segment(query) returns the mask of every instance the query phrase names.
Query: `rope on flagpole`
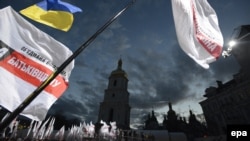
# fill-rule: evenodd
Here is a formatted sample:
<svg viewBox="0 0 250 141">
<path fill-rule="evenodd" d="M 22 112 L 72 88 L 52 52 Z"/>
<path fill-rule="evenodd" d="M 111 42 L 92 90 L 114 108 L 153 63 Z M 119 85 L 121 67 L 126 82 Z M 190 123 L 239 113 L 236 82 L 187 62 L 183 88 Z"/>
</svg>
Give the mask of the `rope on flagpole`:
<svg viewBox="0 0 250 141">
<path fill-rule="evenodd" d="M 84 43 L 67 59 L 58 67 L 56 71 L 55 71 L 35 90 L 16 108 L 13 112 L 0 123 L 0 131 L 3 131 L 15 118 L 16 117 L 42 92 L 57 76 L 59 74 L 78 56 L 87 46 L 95 40 L 97 36 L 101 33 L 111 24 L 125 11 L 131 6 L 135 3 L 136 0 L 132 0 L 131 2 L 127 4 L 124 8 L 115 15 L 112 17 L 100 28 Z"/>
</svg>

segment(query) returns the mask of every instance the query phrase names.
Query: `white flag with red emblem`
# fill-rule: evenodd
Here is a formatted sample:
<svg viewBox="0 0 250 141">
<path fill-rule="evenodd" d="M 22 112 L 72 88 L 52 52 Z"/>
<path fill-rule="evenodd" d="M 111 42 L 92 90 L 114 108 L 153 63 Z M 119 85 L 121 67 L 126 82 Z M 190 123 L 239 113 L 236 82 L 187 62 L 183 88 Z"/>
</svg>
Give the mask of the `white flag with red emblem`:
<svg viewBox="0 0 250 141">
<path fill-rule="evenodd" d="M 219 57 L 221 55 L 223 43 L 223 37 L 220 30 L 218 22 L 217 16 L 214 10 L 206 0 L 172 0 L 172 8 L 175 26 L 177 36 L 180 47 L 184 50 L 184 52 L 204 68 L 209 68 L 209 63 L 216 61 Z"/>
<path fill-rule="evenodd" d="M 47 34 L 41 31 L 24 19 L 10 7 L 7 7 L 0 10 L 0 81 L 0 105 L 11 111 L 15 110 L 21 103 L 25 99 L 44 81 L 47 79 L 50 74 L 54 72 L 56 68 L 62 64 L 72 53 L 68 48 Z M 74 62 L 72 62 L 39 94 L 23 111 L 21 114 L 32 119 L 42 121 L 45 117 L 49 108 L 63 93 L 68 88 L 68 79 L 74 66 Z"/>
</svg>

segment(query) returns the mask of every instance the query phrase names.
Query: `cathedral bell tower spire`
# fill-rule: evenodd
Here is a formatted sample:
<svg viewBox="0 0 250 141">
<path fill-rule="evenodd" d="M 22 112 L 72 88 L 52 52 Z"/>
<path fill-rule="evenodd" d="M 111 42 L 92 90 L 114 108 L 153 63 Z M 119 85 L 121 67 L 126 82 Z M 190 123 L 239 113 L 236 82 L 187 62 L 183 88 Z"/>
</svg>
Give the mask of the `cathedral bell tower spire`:
<svg viewBox="0 0 250 141">
<path fill-rule="evenodd" d="M 128 83 L 127 73 L 122 69 L 122 59 L 119 59 L 117 64 L 117 68 L 111 72 L 110 77 L 109 75 L 109 80 L 107 89 L 105 91 L 104 97 L 104 101 L 100 103 L 100 107 L 99 112 L 98 121 L 102 120 L 108 123 L 112 121 L 116 122 L 118 128 L 123 129 L 129 129 L 130 119 L 130 114 L 129 97 L 129 93 L 127 89 Z"/>
<path fill-rule="evenodd" d="M 117 70 L 122 70 L 122 60 L 120 58 L 118 62 Z"/>
</svg>

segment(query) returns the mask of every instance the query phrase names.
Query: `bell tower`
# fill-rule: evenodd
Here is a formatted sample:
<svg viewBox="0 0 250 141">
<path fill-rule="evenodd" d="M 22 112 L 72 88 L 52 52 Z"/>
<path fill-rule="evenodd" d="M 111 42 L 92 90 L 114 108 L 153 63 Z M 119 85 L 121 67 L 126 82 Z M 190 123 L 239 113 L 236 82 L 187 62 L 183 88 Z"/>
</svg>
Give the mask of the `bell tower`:
<svg viewBox="0 0 250 141">
<path fill-rule="evenodd" d="M 107 89 L 105 91 L 104 96 L 104 100 L 100 104 L 98 119 L 98 123 L 101 119 L 102 120 L 108 123 L 111 121 L 115 121 L 117 125 L 118 128 L 123 129 L 129 129 L 130 121 L 130 112 L 129 97 L 129 93 L 127 89 L 128 85 L 128 80 L 126 72 L 122 69 L 122 61 L 120 58 L 117 65 L 117 68 L 113 71 L 111 73 L 109 77 L 109 81 Z"/>
</svg>

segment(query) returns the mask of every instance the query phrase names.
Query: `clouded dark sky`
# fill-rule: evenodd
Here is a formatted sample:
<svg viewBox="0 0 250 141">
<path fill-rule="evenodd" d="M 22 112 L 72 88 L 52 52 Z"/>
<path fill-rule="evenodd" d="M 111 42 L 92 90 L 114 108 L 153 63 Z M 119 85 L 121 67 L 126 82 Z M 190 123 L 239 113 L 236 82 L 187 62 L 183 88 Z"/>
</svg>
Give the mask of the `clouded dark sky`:
<svg viewBox="0 0 250 141">
<path fill-rule="evenodd" d="M 175 31 L 170 0 L 137 0 L 137 2 L 127 11 L 122 15 L 109 27 L 75 59 L 75 67 L 70 78 L 70 85 L 68 89 L 58 101 L 51 107 L 50 112 L 59 112 L 71 117 L 76 117 L 86 121 L 96 121 L 99 108 L 99 103 L 103 101 L 104 91 L 107 87 L 109 74 L 116 68 L 118 59 L 122 57 L 123 63 L 123 69 L 127 72 L 129 81 L 128 90 L 130 92 L 131 118 L 131 124 L 138 123 L 138 119 L 142 118 L 143 114 L 148 114 L 153 108 L 159 116 L 159 122 L 161 122 L 162 114 L 166 114 L 168 110 L 167 101 L 171 100 L 175 111 L 183 116 L 187 115 L 189 107 L 197 114 L 203 113 L 198 102 L 202 101 L 205 89 L 211 86 L 216 86 L 216 79 L 225 82 L 232 79 L 232 75 L 238 72 L 239 68 L 233 57 L 226 58 L 220 57 L 219 60 L 211 64 L 209 69 L 204 69 L 198 65 L 182 51 L 178 44 Z M 26 19 L 39 28 L 67 46 L 74 51 L 92 35 L 112 16 L 127 4 L 130 0 L 64 0 L 83 9 L 83 13 L 76 13 L 74 23 L 69 32 L 63 32 L 32 21 L 28 19 Z M 225 47 L 229 40 L 234 28 L 250 23 L 250 0 L 207 0 L 217 13 L 220 27 L 224 37 Z M 17 11 L 41 1 L 37 0 L 0 0 L 0 8 L 10 5 Z"/>
</svg>

